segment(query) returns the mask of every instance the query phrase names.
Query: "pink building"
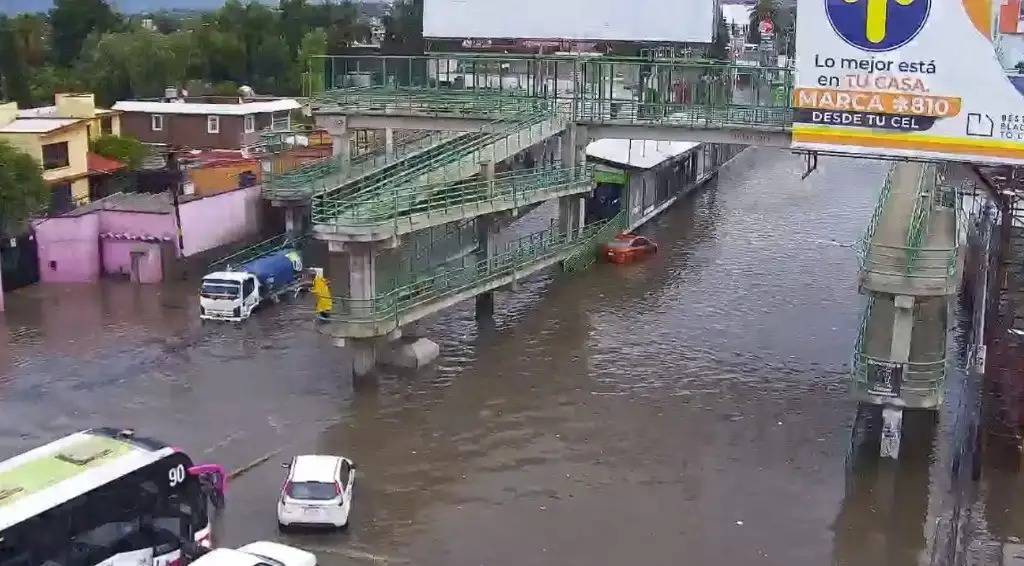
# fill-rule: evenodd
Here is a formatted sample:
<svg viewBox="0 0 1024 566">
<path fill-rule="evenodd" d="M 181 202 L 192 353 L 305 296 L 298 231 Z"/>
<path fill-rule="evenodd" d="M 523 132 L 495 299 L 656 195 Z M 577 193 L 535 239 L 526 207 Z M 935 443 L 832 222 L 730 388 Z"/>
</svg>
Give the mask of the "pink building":
<svg viewBox="0 0 1024 566">
<path fill-rule="evenodd" d="M 116 194 L 80 208 L 64 216 L 35 221 L 34 225 L 38 247 L 40 278 L 41 282 L 94 282 L 102 275 L 121 275 L 140 283 L 157 283 L 163 280 L 166 265 L 170 262 L 255 235 L 259 232 L 262 202 L 258 186 L 204 198 L 183 197 L 179 205 L 181 222 L 182 244 L 179 248 L 177 223 L 173 204 L 168 194 Z"/>
</svg>

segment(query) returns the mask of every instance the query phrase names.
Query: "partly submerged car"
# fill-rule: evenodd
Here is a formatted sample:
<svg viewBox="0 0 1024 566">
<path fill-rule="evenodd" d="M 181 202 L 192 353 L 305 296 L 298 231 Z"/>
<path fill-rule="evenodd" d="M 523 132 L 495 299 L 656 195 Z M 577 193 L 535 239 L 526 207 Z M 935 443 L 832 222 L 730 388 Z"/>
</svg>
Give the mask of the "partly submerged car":
<svg viewBox="0 0 1024 566">
<path fill-rule="evenodd" d="M 634 262 L 656 252 L 658 248 L 657 244 L 646 237 L 628 233 L 616 236 L 614 240 L 604 245 L 603 255 L 608 262 L 622 264 Z"/>
</svg>

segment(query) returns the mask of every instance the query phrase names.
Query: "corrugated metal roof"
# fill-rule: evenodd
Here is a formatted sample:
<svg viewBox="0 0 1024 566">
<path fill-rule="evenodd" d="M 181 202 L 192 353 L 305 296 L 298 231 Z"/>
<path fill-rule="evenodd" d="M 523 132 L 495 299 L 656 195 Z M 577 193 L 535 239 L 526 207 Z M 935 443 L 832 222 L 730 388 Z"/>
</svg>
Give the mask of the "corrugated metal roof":
<svg viewBox="0 0 1024 566">
<path fill-rule="evenodd" d="M 649 169 L 667 160 L 687 152 L 698 146 L 700 142 L 672 142 L 649 140 L 636 140 L 607 138 L 590 143 L 586 150 L 588 156 L 619 164 L 641 169 Z"/>
<path fill-rule="evenodd" d="M 249 102 L 234 104 L 221 104 L 174 102 L 129 101 L 118 101 L 112 109 L 126 112 L 137 112 L 155 114 L 229 115 L 239 116 L 251 114 L 294 110 L 302 107 L 295 99 L 282 99 L 278 100 Z"/>
</svg>

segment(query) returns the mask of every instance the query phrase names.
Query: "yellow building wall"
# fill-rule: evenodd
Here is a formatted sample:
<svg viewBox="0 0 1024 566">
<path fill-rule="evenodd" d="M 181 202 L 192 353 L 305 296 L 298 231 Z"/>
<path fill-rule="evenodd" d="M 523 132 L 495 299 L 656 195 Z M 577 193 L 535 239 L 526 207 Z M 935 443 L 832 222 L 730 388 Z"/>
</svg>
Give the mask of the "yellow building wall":
<svg viewBox="0 0 1024 566">
<path fill-rule="evenodd" d="M 0 134 L 0 140 L 7 142 L 17 149 L 29 155 L 41 165 L 42 159 L 42 154 L 41 145 L 39 141 L 40 136 L 35 134 Z"/>
<path fill-rule="evenodd" d="M 61 168 L 43 171 L 43 178 L 48 182 L 55 182 L 65 178 L 83 176 L 87 173 L 88 138 L 83 121 L 81 125 L 48 135 L 40 134 L 0 134 L 0 139 L 8 142 L 16 148 L 26 153 L 42 165 L 42 145 L 53 143 L 68 142 L 68 156 L 69 166 Z M 88 192 L 86 179 L 86 193 Z"/>
<path fill-rule="evenodd" d="M 89 185 L 88 176 L 74 181 L 71 184 L 71 190 L 72 198 L 76 201 L 84 203 L 88 202 L 89 192 Z"/>
</svg>

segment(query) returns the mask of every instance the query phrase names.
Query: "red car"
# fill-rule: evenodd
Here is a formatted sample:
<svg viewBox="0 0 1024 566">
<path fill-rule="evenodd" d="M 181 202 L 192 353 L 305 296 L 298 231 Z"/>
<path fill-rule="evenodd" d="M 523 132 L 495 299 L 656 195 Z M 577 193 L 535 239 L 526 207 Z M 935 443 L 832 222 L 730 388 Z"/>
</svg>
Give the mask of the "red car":
<svg viewBox="0 0 1024 566">
<path fill-rule="evenodd" d="M 608 262 L 622 264 L 634 262 L 656 252 L 658 247 L 654 242 L 645 237 L 632 234 L 620 234 L 612 241 L 605 245 L 603 254 Z"/>
</svg>

